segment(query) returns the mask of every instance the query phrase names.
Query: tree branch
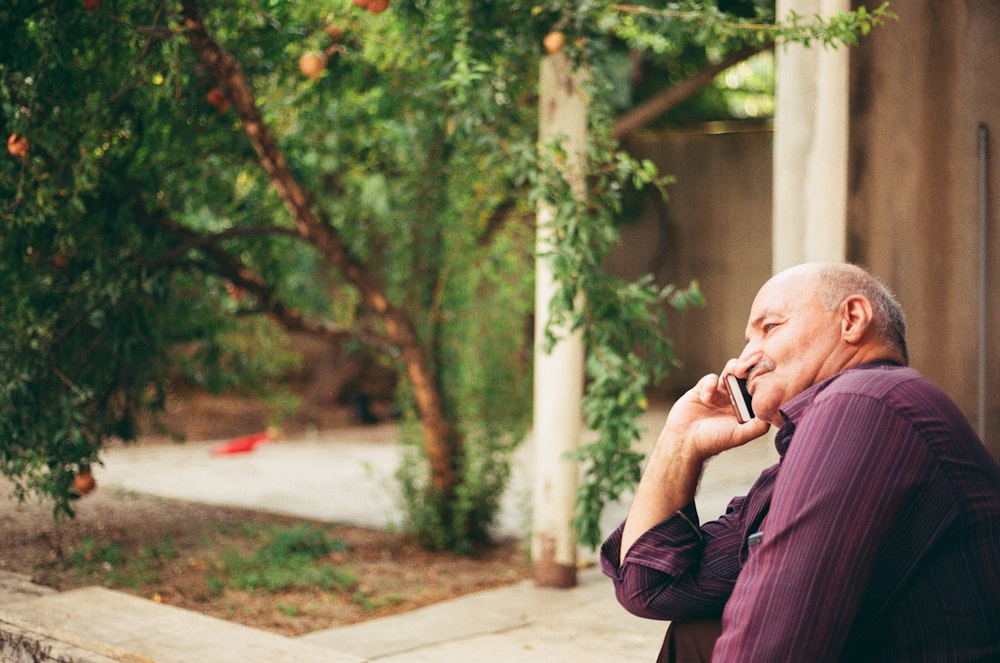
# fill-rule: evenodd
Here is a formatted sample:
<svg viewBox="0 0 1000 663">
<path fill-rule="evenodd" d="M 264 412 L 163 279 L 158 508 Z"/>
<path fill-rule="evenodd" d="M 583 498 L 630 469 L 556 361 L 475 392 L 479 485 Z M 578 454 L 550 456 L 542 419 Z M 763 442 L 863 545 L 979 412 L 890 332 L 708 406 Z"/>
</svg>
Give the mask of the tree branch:
<svg viewBox="0 0 1000 663">
<path fill-rule="evenodd" d="M 277 231 L 283 234 L 297 236 L 294 231 L 273 226 L 257 226 L 234 229 L 211 235 L 202 235 L 168 218 L 160 217 L 151 220 L 156 224 L 182 239 L 183 244 L 169 253 L 170 259 L 162 258 L 153 264 L 163 267 L 173 263 L 177 257 L 194 248 L 202 248 L 211 262 L 210 272 L 228 279 L 236 286 L 253 294 L 258 301 L 255 311 L 273 318 L 289 331 L 303 331 L 319 335 L 335 341 L 354 338 L 368 345 L 384 349 L 389 345 L 384 337 L 365 330 L 355 330 L 336 325 L 328 321 L 308 316 L 297 309 L 286 305 L 263 276 L 253 270 L 220 246 L 221 240 L 262 231 Z"/>
<path fill-rule="evenodd" d="M 773 41 L 761 46 L 751 47 L 733 54 L 716 64 L 708 66 L 687 79 L 658 93 L 651 98 L 619 117 L 614 123 L 613 132 L 615 139 L 620 141 L 691 97 L 711 82 L 721 72 L 763 51 L 773 47 Z"/>
<path fill-rule="evenodd" d="M 229 229 L 217 233 L 203 234 L 192 231 L 184 234 L 185 240 L 182 244 L 149 265 L 150 270 L 156 271 L 172 263 L 189 251 L 195 249 L 217 245 L 231 238 L 261 235 L 282 235 L 299 238 L 298 233 L 291 229 L 270 225 L 257 225 Z M 175 234 L 181 234 L 181 225 L 172 222 L 171 231 Z"/>
<path fill-rule="evenodd" d="M 208 33 L 195 0 L 182 0 L 182 11 L 186 36 L 203 63 L 213 75 L 242 122 L 243 129 L 261 164 L 295 224 L 299 236 L 316 246 L 361 292 L 365 300 L 376 312 L 383 314 L 390 309 L 387 298 L 373 278 L 349 251 L 336 229 L 317 214 L 309 194 L 290 171 L 274 135 L 264 121 L 251 88 L 237 61 L 226 51 L 220 47 Z"/>
</svg>

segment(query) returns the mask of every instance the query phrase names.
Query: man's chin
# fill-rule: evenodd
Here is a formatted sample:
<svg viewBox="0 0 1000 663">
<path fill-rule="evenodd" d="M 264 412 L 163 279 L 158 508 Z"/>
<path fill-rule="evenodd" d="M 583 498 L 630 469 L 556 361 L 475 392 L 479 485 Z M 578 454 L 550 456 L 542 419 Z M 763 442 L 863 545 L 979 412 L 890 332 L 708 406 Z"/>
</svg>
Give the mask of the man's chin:
<svg viewBox="0 0 1000 663">
<path fill-rule="evenodd" d="M 774 400 L 768 396 L 765 392 L 761 391 L 752 396 L 752 406 L 755 417 L 761 420 L 766 421 L 774 425 L 776 419 L 782 419 L 777 407 L 770 401 Z"/>
<path fill-rule="evenodd" d="M 769 400 L 760 399 L 760 406 L 758 407 L 758 399 L 754 399 L 753 406 L 755 417 L 772 425 L 779 428 L 785 423 L 785 419 L 783 415 L 780 411 L 780 406 L 773 403 Z"/>
</svg>

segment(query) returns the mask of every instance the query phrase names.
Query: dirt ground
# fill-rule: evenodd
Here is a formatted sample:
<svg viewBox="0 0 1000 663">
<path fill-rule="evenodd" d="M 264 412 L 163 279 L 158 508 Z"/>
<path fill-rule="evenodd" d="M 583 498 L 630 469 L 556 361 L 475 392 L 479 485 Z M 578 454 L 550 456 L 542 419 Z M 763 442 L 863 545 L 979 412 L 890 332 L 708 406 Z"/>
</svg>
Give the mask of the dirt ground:
<svg viewBox="0 0 1000 663">
<path fill-rule="evenodd" d="M 49 505 L 37 502 L 20 504 L 8 499 L 0 500 L 0 530 L 4 542 L 0 551 L 0 569 L 30 575 L 36 583 L 61 590 L 90 585 L 101 585 L 246 625 L 291 636 L 404 611 L 482 589 L 509 584 L 529 576 L 528 555 L 519 541 L 504 541 L 466 557 L 423 550 L 402 534 L 358 528 L 314 524 L 344 548 L 327 554 L 321 561 L 347 573 L 351 585 L 341 590 L 321 590 L 311 587 L 274 592 L 213 588 L 212 580 L 226 554 L 238 552 L 247 556 L 262 543 L 264 534 L 278 528 L 288 529 L 300 526 L 307 521 L 249 511 L 162 499 L 139 494 L 99 488 L 78 503 L 76 519 L 54 523 Z M 0 482 L 0 492 L 10 494 L 10 483 Z"/>
<path fill-rule="evenodd" d="M 12 494 L 11 484 L 0 477 L 0 569 L 30 575 L 37 583 L 61 590 L 90 585 L 102 585 L 257 628 L 292 636 L 409 610 L 477 590 L 509 584 L 530 576 L 528 555 L 522 541 L 502 541 L 466 556 L 423 550 L 404 534 L 323 524 L 245 510 L 176 501 L 100 487 L 77 502 L 75 519 L 54 522 L 49 504 L 36 501 L 20 504 L 6 497 Z M 234 558 L 250 558 L 273 533 L 305 525 L 317 528 L 337 546 L 316 562 L 338 572 L 342 584 L 332 590 L 309 586 L 272 591 L 232 588 L 219 580 Z M 234 435 L 260 429 L 260 404 L 235 399 L 210 399 L 200 403 L 190 401 L 176 405 L 169 414 L 174 421 L 185 421 L 189 439 L 206 439 L 221 430 Z M 324 428 L 351 421 L 350 412 L 327 409 L 330 418 L 322 422 L 285 421 L 291 427 L 320 424 Z M 164 443 L 152 438 L 138 443 Z"/>
</svg>

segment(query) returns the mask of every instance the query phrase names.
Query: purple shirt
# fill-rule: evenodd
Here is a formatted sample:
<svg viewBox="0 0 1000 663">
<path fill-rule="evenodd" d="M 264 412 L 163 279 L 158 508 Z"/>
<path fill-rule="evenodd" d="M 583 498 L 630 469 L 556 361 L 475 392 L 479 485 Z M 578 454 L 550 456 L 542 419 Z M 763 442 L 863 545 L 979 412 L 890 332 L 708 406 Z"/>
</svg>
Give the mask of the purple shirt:
<svg viewBox="0 0 1000 663">
<path fill-rule="evenodd" d="M 693 503 L 638 538 L 619 569 L 621 527 L 602 546 L 603 571 L 614 580 L 618 600 L 634 615 L 679 621 L 723 615 L 723 630 L 712 661 L 1000 661 L 1000 469 L 952 401 L 914 370 L 880 362 L 850 369 L 797 395 L 782 409 L 787 421 L 775 437 L 781 463 L 764 471 L 745 497 L 733 499 L 722 518 L 700 526 Z"/>
</svg>

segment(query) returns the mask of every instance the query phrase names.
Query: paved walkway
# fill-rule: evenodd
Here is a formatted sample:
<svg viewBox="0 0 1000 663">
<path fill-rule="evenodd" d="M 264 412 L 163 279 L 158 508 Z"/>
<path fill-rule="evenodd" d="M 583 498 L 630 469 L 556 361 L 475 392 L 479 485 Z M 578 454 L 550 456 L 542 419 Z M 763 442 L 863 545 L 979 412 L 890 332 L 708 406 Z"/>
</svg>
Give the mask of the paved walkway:
<svg viewBox="0 0 1000 663">
<path fill-rule="evenodd" d="M 79 652 L 70 660 L 91 663 L 98 661 L 293 661 L 464 662 L 488 661 L 525 662 L 573 661 L 583 663 L 613 660 L 649 661 L 655 658 L 665 624 L 631 617 L 617 604 L 609 581 L 591 564 L 595 553 L 582 549 L 578 587 L 566 590 L 537 588 L 532 581 L 469 595 L 399 615 L 316 632 L 292 640 L 99 588 L 59 593 L 26 593 L 17 600 L 0 602 L 0 632 L 36 634 Z M 394 472 L 401 458 L 394 425 L 339 430 L 310 438 L 270 441 L 245 454 L 213 455 L 219 441 L 108 449 L 95 473 L 99 485 L 206 503 L 238 506 L 328 521 L 382 527 L 401 521 Z M 770 440 L 761 440 L 716 458 L 708 467 L 700 488 L 699 508 L 705 518 L 722 512 L 730 496 L 744 492 L 762 468 L 775 461 Z M 532 439 L 528 439 L 515 460 L 513 477 L 498 524 L 499 534 L 529 536 Z M 608 507 L 603 526 L 610 532 L 625 515 L 626 503 Z M 654 440 L 664 413 L 660 411 L 646 415 L 647 442 Z"/>
</svg>

